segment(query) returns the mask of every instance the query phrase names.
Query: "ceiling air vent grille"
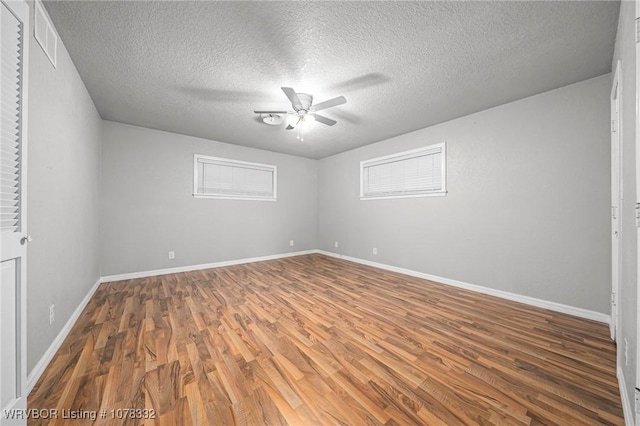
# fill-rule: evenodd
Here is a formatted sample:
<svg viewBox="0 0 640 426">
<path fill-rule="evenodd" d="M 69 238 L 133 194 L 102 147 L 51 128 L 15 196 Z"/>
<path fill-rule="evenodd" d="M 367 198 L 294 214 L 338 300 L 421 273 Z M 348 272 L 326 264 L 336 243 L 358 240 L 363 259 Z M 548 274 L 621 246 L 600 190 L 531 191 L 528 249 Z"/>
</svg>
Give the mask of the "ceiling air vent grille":
<svg viewBox="0 0 640 426">
<path fill-rule="evenodd" d="M 35 4 L 35 38 L 54 67 L 56 67 L 56 60 L 58 37 L 54 28 L 50 20 L 41 3 L 38 0 Z"/>
</svg>

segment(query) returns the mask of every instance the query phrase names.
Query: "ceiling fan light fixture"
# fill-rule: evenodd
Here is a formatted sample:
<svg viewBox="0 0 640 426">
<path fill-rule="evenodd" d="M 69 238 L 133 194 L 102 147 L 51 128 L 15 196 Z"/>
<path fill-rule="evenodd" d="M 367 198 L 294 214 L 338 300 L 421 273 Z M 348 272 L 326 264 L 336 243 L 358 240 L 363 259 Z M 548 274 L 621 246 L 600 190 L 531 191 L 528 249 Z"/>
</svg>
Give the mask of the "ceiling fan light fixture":
<svg viewBox="0 0 640 426">
<path fill-rule="evenodd" d="M 300 123 L 299 125 L 302 129 L 307 130 L 311 129 L 311 128 L 315 127 L 316 122 L 315 117 L 313 114 L 305 114 L 305 115 L 301 117 Z"/>
<path fill-rule="evenodd" d="M 305 129 L 309 129 L 315 126 L 316 120 L 314 115 L 306 112 L 301 111 L 297 113 L 288 114 L 286 118 L 286 123 L 290 126 L 295 128 L 297 127 Z"/>
<path fill-rule="evenodd" d="M 294 128 L 297 127 L 298 123 L 300 122 L 301 118 L 299 115 L 295 114 L 287 114 L 286 119 L 286 124 Z"/>
</svg>

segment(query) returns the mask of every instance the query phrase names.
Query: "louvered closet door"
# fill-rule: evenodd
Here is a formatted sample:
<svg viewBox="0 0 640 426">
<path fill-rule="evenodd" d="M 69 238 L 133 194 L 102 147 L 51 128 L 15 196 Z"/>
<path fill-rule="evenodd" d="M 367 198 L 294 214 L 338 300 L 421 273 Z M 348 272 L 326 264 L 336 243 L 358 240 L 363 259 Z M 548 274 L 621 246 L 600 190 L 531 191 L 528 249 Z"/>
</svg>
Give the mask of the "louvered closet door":
<svg viewBox="0 0 640 426">
<path fill-rule="evenodd" d="M 25 302 L 26 274 L 26 192 L 26 141 L 27 73 L 29 8 L 25 1 L 2 1 L 0 5 L 0 144 L 0 230 L 1 234 L 0 255 L 0 403 L 0 425 L 25 424 L 23 411 L 26 407 L 26 306 Z"/>
</svg>

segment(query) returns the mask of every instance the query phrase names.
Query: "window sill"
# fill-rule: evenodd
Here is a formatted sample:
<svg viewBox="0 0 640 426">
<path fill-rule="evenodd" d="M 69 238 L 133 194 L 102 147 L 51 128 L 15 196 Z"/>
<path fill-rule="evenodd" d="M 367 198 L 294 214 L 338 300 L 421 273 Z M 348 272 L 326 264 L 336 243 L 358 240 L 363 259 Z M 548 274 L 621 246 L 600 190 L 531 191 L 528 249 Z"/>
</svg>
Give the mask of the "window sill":
<svg viewBox="0 0 640 426">
<path fill-rule="evenodd" d="M 215 195 L 193 194 L 193 197 L 197 199 L 220 199 L 231 200 L 254 201 L 273 201 L 273 202 L 277 201 L 277 198 L 270 198 L 248 197 L 243 197 L 227 196 Z"/>
<path fill-rule="evenodd" d="M 408 198 L 436 197 L 446 196 L 448 191 L 443 191 L 441 192 L 437 192 L 421 194 L 403 195 L 376 196 L 365 197 L 361 196 L 360 199 L 364 201 L 371 200 L 389 199 Z"/>
</svg>

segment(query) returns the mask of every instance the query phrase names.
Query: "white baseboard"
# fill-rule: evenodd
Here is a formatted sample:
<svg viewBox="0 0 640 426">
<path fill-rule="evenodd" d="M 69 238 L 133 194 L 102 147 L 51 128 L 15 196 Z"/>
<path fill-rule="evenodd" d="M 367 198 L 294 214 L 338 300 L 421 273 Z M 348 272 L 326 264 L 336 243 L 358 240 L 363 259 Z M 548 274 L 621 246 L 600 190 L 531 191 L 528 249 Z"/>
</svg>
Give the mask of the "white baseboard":
<svg viewBox="0 0 640 426">
<path fill-rule="evenodd" d="M 627 393 L 627 389 L 625 380 L 622 368 L 618 366 L 617 371 L 617 377 L 619 385 L 619 388 L 623 410 L 624 415 L 625 425 L 632 426 L 634 425 L 634 415 L 632 407 L 631 402 Z"/>
<path fill-rule="evenodd" d="M 441 283 L 477 292 L 546 309 L 608 324 L 610 323 L 610 316 L 605 314 L 589 310 L 517 294 L 501 290 L 493 289 L 460 281 L 402 268 L 375 262 L 321 250 L 315 252 L 329 256 L 343 259 L 362 264 L 379 268 Z"/>
<path fill-rule="evenodd" d="M 75 323 L 101 283 L 101 279 L 98 279 L 78 306 L 42 357 L 29 374 L 27 378 L 26 388 L 26 395 L 30 394 L 33 388 L 55 355 Z"/>
<path fill-rule="evenodd" d="M 171 268 L 114 275 L 102 277 L 100 282 L 109 282 L 156 276 L 184 272 L 228 266 L 278 259 L 316 253 L 319 251 L 315 250 L 305 250 L 307 251 L 291 252 L 266 256 L 240 259 L 210 263 L 206 264 L 193 265 Z"/>
<path fill-rule="evenodd" d="M 610 316 L 602 313 L 544 300 L 500 290 L 493 289 L 477 285 L 402 268 L 321 250 L 305 250 L 307 251 L 294 252 L 258 257 L 233 260 L 163 269 L 107 276 L 101 278 L 101 282 L 109 282 L 148 277 L 220 267 L 284 258 L 302 255 L 317 253 L 400 273 L 441 283 L 502 298 L 575 316 L 608 324 L 610 323 Z"/>
</svg>

